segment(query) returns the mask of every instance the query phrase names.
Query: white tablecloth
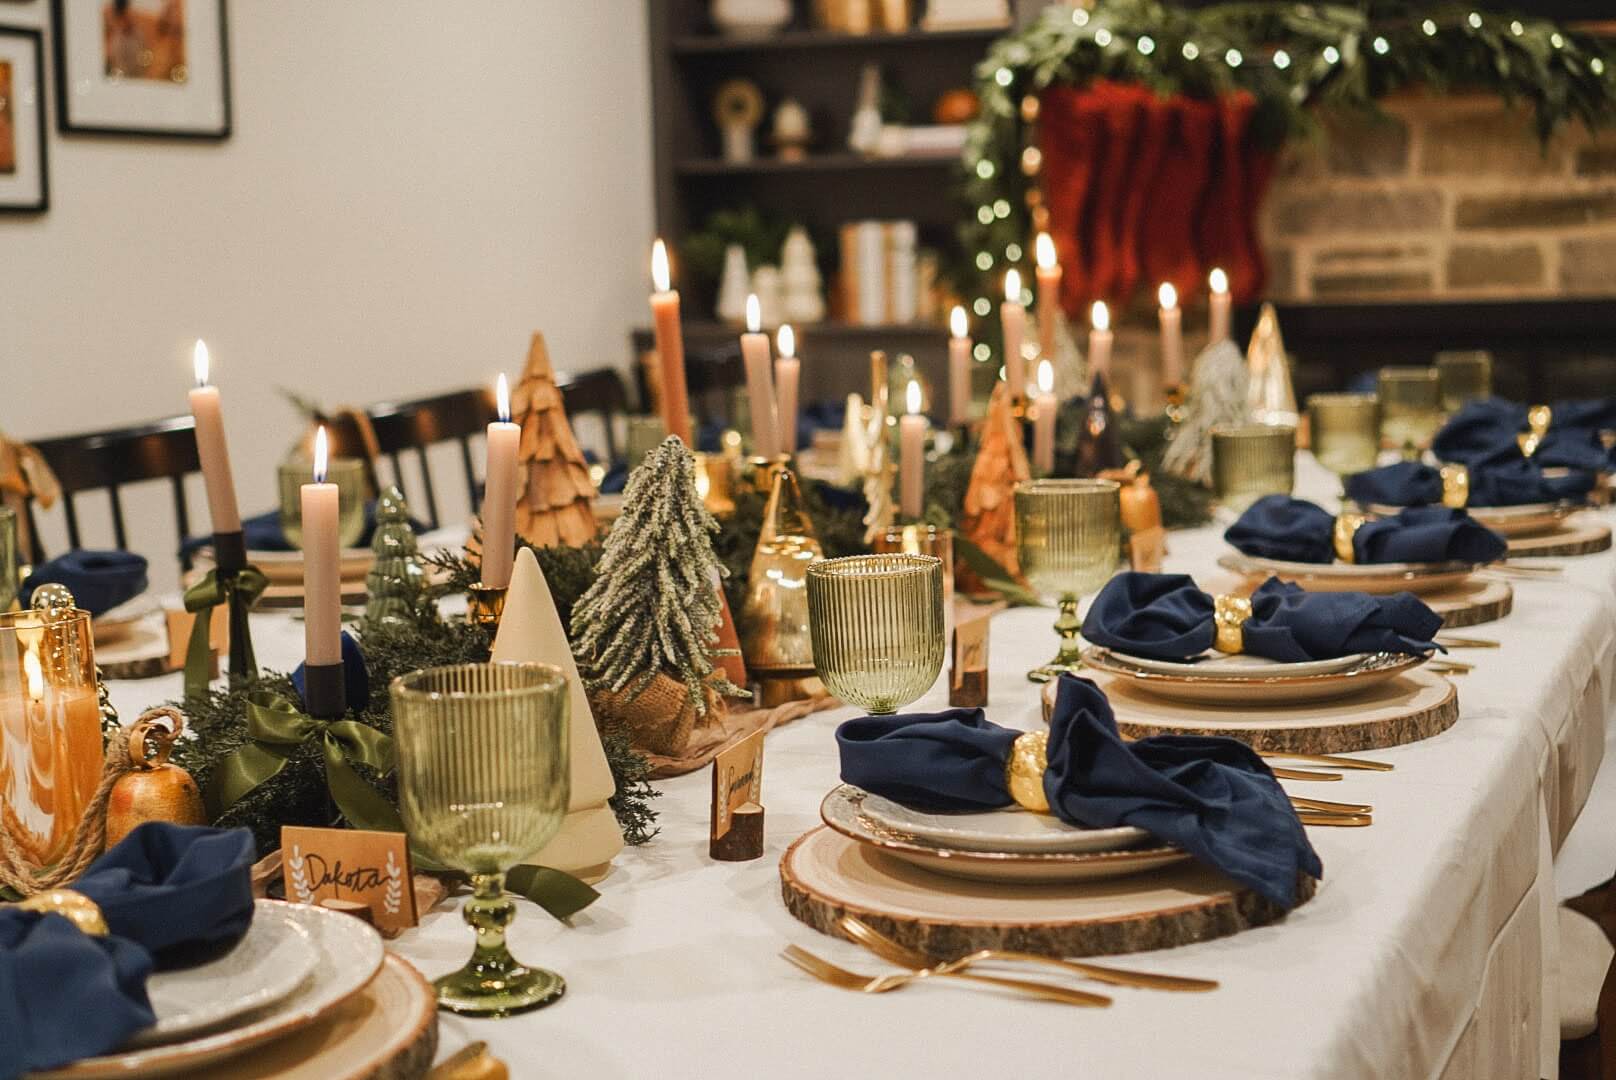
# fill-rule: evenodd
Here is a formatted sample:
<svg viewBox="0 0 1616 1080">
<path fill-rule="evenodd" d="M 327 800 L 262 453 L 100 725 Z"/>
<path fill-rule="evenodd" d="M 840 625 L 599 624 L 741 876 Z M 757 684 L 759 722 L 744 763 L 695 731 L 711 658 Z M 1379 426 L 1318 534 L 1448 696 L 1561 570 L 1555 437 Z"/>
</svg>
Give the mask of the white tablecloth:
<svg viewBox="0 0 1616 1080">
<path fill-rule="evenodd" d="M 851 710 L 820 713 L 770 734 L 766 759 L 767 853 L 754 863 L 719 864 L 706 857 L 708 775 L 700 773 L 659 783 L 660 836 L 619 856 L 597 903 L 564 928 L 524 900 L 510 939 L 516 956 L 564 973 L 569 993 L 553 1008 L 504 1021 L 471 1021 L 443 1014 L 444 1051 L 484 1038 L 518 1077 L 942 1076 L 969 1069 L 997 1076 L 1300 1078 L 1553 1076 L 1558 1033 L 1555 1003 L 1548 997 L 1555 956 L 1551 855 L 1581 808 L 1600 762 L 1616 684 L 1616 555 L 1561 559 L 1563 578 L 1515 582 L 1514 615 L 1462 633 L 1497 639 L 1502 649 L 1457 653 L 1478 668 L 1458 681 L 1462 718 L 1435 739 L 1373 753 L 1397 766 L 1393 773 L 1350 773 L 1338 784 L 1288 783 L 1295 792 L 1375 804 L 1375 825 L 1366 829 L 1310 829 L 1326 869 L 1318 895 L 1280 923 L 1220 940 L 1126 960 L 1147 968 L 1222 980 L 1217 993 L 1187 996 L 1116 988 L 1107 1011 L 1043 1005 L 947 985 L 924 985 L 876 998 L 834 990 L 800 973 L 777 955 L 791 941 L 856 970 L 885 970 L 858 948 L 819 935 L 788 916 L 781 902 L 776 862 L 789 843 L 816 824 L 819 799 L 838 781 L 832 730 Z M 1055 647 L 1048 610 L 1018 609 L 994 617 L 989 716 L 1001 723 L 1030 728 L 1039 723 L 1037 693 L 1022 673 Z M 448 905 L 391 945 L 431 977 L 452 969 L 468 956 L 470 933 Z M 1215 585 L 1220 528 L 1172 534 L 1168 567 Z M 301 626 L 284 614 L 253 618 L 258 658 L 267 667 L 290 669 L 302 648 Z M 111 687 L 125 717 L 179 692 L 178 676 Z M 1299 488 L 1320 498 L 1332 482 L 1304 459 Z M 942 684 L 912 707 L 918 711 L 946 706 Z"/>
</svg>

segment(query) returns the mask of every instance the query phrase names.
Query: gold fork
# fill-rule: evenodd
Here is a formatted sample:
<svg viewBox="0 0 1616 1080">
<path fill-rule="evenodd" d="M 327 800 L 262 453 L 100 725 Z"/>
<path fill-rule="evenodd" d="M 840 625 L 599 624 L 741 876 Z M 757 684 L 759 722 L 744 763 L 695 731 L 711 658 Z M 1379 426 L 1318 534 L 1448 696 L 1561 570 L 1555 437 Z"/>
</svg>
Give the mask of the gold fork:
<svg viewBox="0 0 1616 1080">
<path fill-rule="evenodd" d="M 1282 759 L 1329 766 L 1335 768 L 1380 771 L 1392 771 L 1395 767 L 1389 763 L 1374 760 L 1333 755 L 1277 752 L 1259 752 L 1259 756 L 1265 759 Z"/>
<path fill-rule="evenodd" d="M 1464 637 L 1455 635 L 1439 634 L 1435 639 L 1437 643 L 1450 648 L 1469 648 L 1494 649 L 1502 647 L 1500 642 L 1489 639 Z"/>
<path fill-rule="evenodd" d="M 1353 815 L 1366 814 L 1372 814 L 1373 806 L 1369 804 L 1357 804 L 1315 799 L 1291 795 L 1290 800 L 1297 809 L 1304 809 Z"/>
<path fill-rule="evenodd" d="M 1039 964 L 1072 974 L 1118 985 L 1149 989 L 1184 992 L 1202 992 L 1218 989 L 1217 981 L 1132 971 L 1101 965 L 1010 950 L 983 949 L 940 965 L 923 953 L 905 946 L 851 915 L 840 918 L 841 929 L 875 955 L 899 966 L 940 971 L 958 971 L 978 962 L 988 960 L 1018 961 Z"/>
<path fill-rule="evenodd" d="M 1297 816 L 1302 824 L 1324 827 L 1365 827 L 1373 824 L 1372 816 L 1368 814 L 1349 814 L 1303 809 L 1297 809 Z"/>
<path fill-rule="evenodd" d="M 788 961 L 819 980 L 840 988 L 871 994 L 885 993 L 933 976 L 957 979 L 995 986 L 1070 1005 L 1092 1007 L 1107 1007 L 1112 1003 L 1109 997 L 1084 991 L 1028 980 L 1011 979 L 960 972 L 928 969 L 877 976 L 865 976 L 839 967 L 795 945 L 788 945 L 782 954 Z"/>
<path fill-rule="evenodd" d="M 1270 770 L 1276 778 L 1293 780 L 1332 781 L 1339 781 L 1343 779 L 1342 774 L 1320 771 L 1271 766 Z"/>
</svg>

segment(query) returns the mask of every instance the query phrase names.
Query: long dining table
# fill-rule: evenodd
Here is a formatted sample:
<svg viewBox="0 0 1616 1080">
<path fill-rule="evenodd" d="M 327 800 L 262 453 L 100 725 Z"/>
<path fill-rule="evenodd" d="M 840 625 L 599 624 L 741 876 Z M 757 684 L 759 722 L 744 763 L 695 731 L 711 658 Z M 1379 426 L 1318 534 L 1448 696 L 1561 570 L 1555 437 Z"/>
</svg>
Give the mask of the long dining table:
<svg viewBox="0 0 1616 1080">
<path fill-rule="evenodd" d="M 481 1039 L 520 1077 L 945 1076 L 966 1074 L 1166 1078 L 1554 1077 L 1559 1018 L 1553 988 L 1558 955 L 1552 858 L 1588 798 L 1616 703 L 1616 552 L 1551 560 L 1562 572 L 1513 577 L 1514 609 L 1505 619 L 1459 632 L 1498 641 L 1500 648 L 1459 653 L 1475 670 L 1456 678 L 1461 716 L 1441 735 L 1367 755 L 1394 764 L 1394 772 L 1350 772 L 1331 785 L 1285 781 L 1292 793 L 1374 804 L 1370 828 L 1309 828 L 1326 870 L 1315 896 L 1276 923 L 1200 944 L 1116 958 L 1117 965 L 1219 980 L 1220 990 L 1194 995 L 1110 987 L 1111 1008 L 1082 1009 L 934 982 L 875 996 L 817 983 L 779 955 L 793 943 L 859 972 L 893 970 L 853 944 L 821 936 L 785 911 L 777 866 L 790 842 L 817 825 L 820 800 L 839 780 L 833 728 L 855 713 L 846 707 L 814 714 L 769 733 L 762 800 L 767 809 L 766 854 L 753 862 L 715 862 L 707 856 L 709 777 L 705 771 L 657 782 L 658 836 L 617 856 L 596 903 L 563 925 L 524 900 L 509 939 L 517 957 L 562 972 L 570 988 L 558 1005 L 504 1020 L 470 1020 L 442 1013 L 440 1056 Z M 1038 689 L 1023 673 L 1055 648 L 1049 609 L 1011 608 L 991 617 L 989 717 L 1029 730 L 1041 724 Z M 389 945 L 431 978 L 460 966 L 472 945 L 453 898 Z M 1222 523 L 1169 534 L 1166 566 L 1221 592 Z M 290 671 L 302 652 L 302 628 L 293 613 L 254 614 L 256 652 L 262 667 Z M 179 676 L 111 683 L 112 700 L 126 717 L 180 695 Z M 1340 484 L 1303 453 L 1299 458 L 1297 493 L 1333 507 Z M 945 675 L 911 710 L 946 708 Z"/>
</svg>

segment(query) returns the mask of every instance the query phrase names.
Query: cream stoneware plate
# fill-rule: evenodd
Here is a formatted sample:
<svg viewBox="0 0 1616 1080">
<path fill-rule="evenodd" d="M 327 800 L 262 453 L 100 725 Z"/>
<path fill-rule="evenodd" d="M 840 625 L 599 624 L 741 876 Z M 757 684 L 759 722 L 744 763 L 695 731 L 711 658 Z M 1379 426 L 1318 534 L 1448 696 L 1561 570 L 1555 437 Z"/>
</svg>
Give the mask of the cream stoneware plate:
<svg viewBox="0 0 1616 1080">
<path fill-rule="evenodd" d="M 932 844 L 877 824 L 862 812 L 862 804 L 868 793 L 845 783 L 832 790 L 821 804 L 821 818 L 830 829 L 869 848 L 928 871 L 959 878 L 1000 883 L 1030 884 L 1089 881 L 1141 874 L 1189 860 L 1190 855 L 1177 847 L 1162 846 L 1089 853 L 1006 853 L 978 852 Z"/>
<path fill-rule="evenodd" d="M 159 972 L 148 980 L 148 993 L 158 1023 L 131 1039 L 131 1045 L 166 1043 L 284 999 L 300 987 L 318 960 L 310 932 L 285 910 L 265 906 L 257 908 L 246 936 L 227 954 L 200 966 L 178 971 Z"/>
<path fill-rule="evenodd" d="M 1082 654 L 1085 665 L 1093 670 L 1124 681 L 1142 691 L 1166 700 L 1196 704 L 1242 704 L 1258 709 L 1285 706 L 1349 696 L 1392 679 L 1426 662 L 1425 656 L 1388 653 L 1365 654 L 1353 667 L 1310 675 L 1276 673 L 1264 678 L 1234 679 L 1201 676 L 1196 674 L 1176 675 L 1142 669 L 1132 661 L 1103 648 L 1091 647 Z M 1290 665 L 1275 665 L 1282 669 Z"/>
<path fill-rule="evenodd" d="M 320 1019 L 362 990 L 379 971 L 386 953 L 377 930 L 352 916 L 316 907 L 260 900 L 255 918 L 262 917 L 266 907 L 283 910 L 309 934 L 319 959 L 310 975 L 296 992 L 228 1029 L 156 1046 L 128 1050 L 88 1059 L 46 1073 L 28 1074 L 38 1080 L 111 1080 L 115 1078 L 149 1078 L 173 1076 L 234 1057 L 264 1043 L 296 1031 Z"/>
<path fill-rule="evenodd" d="M 1112 650 L 1110 654 L 1145 671 L 1174 675 L 1189 675 L 1236 680 L 1262 679 L 1277 676 L 1304 676 L 1340 671 L 1360 663 L 1367 655 L 1363 653 L 1321 660 L 1287 663 L 1249 654 L 1230 655 L 1210 651 L 1192 662 L 1174 662 L 1122 653 Z"/>
<path fill-rule="evenodd" d="M 1313 591 L 1359 591 L 1380 595 L 1404 591 L 1426 593 L 1449 588 L 1462 582 L 1483 565 L 1460 562 L 1422 563 L 1351 564 L 1338 562 L 1323 564 L 1295 562 L 1247 556 L 1238 552 L 1229 552 L 1219 558 L 1219 565 L 1243 576 L 1261 580 L 1273 575 Z"/>
<path fill-rule="evenodd" d="M 865 793 L 862 804 L 863 812 L 870 820 L 889 829 L 944 846 L 974 851 L 1010 853 L 1077 853 L 1115 850 L 1139 845 L 1151 838 L 1144 830 L 1129 826 L 1101 829 L 1085 829 L 1073 826 L 1050 814 L 1033 813 L 1018 807 L 976 813 L 932 813 L 913 809 L 878 795 Z"/>
</svg>

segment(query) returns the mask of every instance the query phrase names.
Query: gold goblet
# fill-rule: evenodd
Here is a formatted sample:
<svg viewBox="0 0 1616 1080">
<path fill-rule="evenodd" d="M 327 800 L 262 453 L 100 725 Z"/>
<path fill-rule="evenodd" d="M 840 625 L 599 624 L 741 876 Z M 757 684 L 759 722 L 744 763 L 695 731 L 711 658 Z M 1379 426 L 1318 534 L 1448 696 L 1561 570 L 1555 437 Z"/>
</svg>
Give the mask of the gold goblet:
<svg viewBox="0 0 1616 1080">
<path fill-rule="evenodd" d="M 941 669 L 945 648 L 942 562 L 936 557 L 916 554 L 884 553 L 819 561 L 807 568 L 807 596 L 814 667 L 829 691 L 843 700 L 875 714 L 890 714 L 920 697 L 934 684 Z"/>
<path fill-rule="evenodd" d="M 464 968 L 434 980 L 440 1007 L 460 1014 L 497 1017 L 541 1007 L 560 998 L 566 982 L 554 972 L 519 964 L 505 947 L 506 933 L 515 916 L 515 904 L 503 891 L 506 871 L 542 849 L 561 827 L 569 800 L 570 772 L 567 680 L 558 668 L 545 664 L 470 663 L 416 671 L 394 679 L 390 688 L 395 727 L 401 812 L 412 841 L 435 860 L 469 874 L 475 891 L 461 913 L 476 933 L 475 951 Z"/>
<path fill-rule="evenodd" d="M 1079 597 L 1098 589 L 1114 572 L 1120 559 L 1121 532 L 1119 486 L 1115 481 L 1095 479 L 1051 479 L 1020 482 L 1014 492 L 1017 552 L 1022 572 L 1036 593 L 1059 604 L 1059 614 L 1054 626 L 1062 644 L 1055 659 L 1028 672 L 1028 679 L 1041 683 L 1081 668 L 1078 609 Z"/>
</svg>

